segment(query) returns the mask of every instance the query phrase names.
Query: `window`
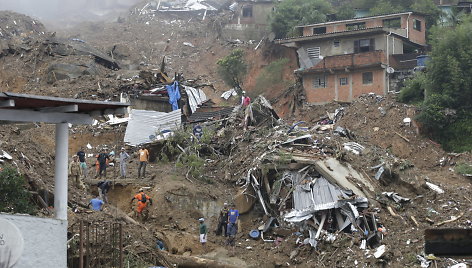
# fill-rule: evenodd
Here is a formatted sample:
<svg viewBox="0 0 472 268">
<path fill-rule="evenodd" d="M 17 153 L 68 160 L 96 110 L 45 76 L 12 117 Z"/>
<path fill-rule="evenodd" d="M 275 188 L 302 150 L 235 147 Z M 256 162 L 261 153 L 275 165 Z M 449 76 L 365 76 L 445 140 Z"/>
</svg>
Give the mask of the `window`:
<svg viewBox="0 0 472 268">
<path fill-rule="evenodd" d="M 339 47 L 340 45 L 340 41 L 338 40 L 334 40 L 333 45 L 335 47 Z"/>
<path fill-rule="evenodd" d="M 320 47 L 313 47 L 305 49 L 307 50 L 308 57 L 311 59 L 316 59 L 320 58 Z"/>
<path fill-rule="evenodd" d="M 401 18 L 394 18 L 390 19 L 384 19 L 383 21 L 383 25 L 384 27 L 393 28 L 401 28 Z"/>
<path fill-rule="evenodd" d="M 245 17 L 252 17 L 252 13 L 253 9 L 252 8 L 254 7 L 250 6 L 243 6 L 242 11 L 242 16 Z"/>
<path fill-rule="evenodd" d="M 324 76 L 316 76 L 314 77 L 313 86 L 315 88 L 325 88 L 327 84 L 326 81 L 326 77 Z"/>
<path fill-rule="evenodd" d="M 373 73 L 371 72 L 364 72 L 366 73 L 362 73 L 363 84 L 372 84 L 373 82 Z"/>
<path fill-rule="evenodd" d="M 326 33 L 326 27 L 320 27 L 316 28 L 313 28 L 313 34 L 322 34 Z"/>
<path fill-rule="evenodd" d="M 376 50 L 375 49 L 375 39 L 362 39 L 358 40 L 355 40 L 354 43 L 354 53 L 367 52 Z"/>
<path fill-rule="evenodd" d="M 420 31 L 421 31 L 421 21 L 416 19 L 414 19 L 413 26 L 414 29 Z"/>
<path fill-rule="evenodd" d="M 347 77 L 343 77 L 339 79 L 339 80 L 341 86 L 346 85 L 348 84 L 348 80 Z"/>
<path fill-rule="evenodd" d="M 365 29 L 366 27 L 366 26 L 365 22 L 362 22 L 358 23 L 346 24 L 347 31 L 348 30 L 352 30 Z"/>
</svg>

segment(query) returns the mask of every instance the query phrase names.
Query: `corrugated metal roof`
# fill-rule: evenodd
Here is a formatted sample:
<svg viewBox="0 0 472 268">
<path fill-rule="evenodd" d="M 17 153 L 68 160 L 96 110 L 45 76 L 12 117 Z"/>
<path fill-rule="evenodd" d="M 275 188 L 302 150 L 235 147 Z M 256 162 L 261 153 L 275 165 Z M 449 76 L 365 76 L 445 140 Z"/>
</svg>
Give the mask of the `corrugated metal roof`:
<svg viewBox="0 0 472 268">
<path fill-rule="evenodd" d="M 205 101 L 207 100 L 207 97 L 204 92 L 200 89 L 193 88 L 188 86 L 183 86 L 187 94 L 189 103 L 191 108 L 192 113 L 194 113 L 199 105 L 200 105 Z"/>
<path fill-rule="evenodd" d="M 125 134 L 124 142 L 130 145 L 135 146 L 141 144 L 149 143 L 156 140 L 165 139 L 170 135 L 169 132 L 165 134 L 160 133 L 163 131 L 179 129 L 181 125 L 181 109 L 167 113 L 143 110 L 136 110 L 132 109 L 130 115 L 130 117 Z"/>
<path fill-rule="evenodd" d="M 188 117 L 188 121 L 191 122 L 197 122 L 206 121 L 212 119 L 217 119 L 229 116 L 233 111 L 234 111 L 235 107 L 223 107 L 219 110 L 215 111 L 199 112 L 198 109 L 190 116 Z"/>
</svg>

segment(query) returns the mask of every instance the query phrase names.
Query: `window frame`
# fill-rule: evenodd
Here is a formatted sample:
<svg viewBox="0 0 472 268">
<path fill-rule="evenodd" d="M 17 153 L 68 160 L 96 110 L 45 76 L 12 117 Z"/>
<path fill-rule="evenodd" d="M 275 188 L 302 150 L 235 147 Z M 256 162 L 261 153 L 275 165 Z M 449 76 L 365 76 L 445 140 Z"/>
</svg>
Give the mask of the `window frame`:
<svg viewBox="0 0 472 268">
<path fill-rule="evenodd" d="M 242 7 L 241 12 L 241 16 L 244 18 L 252 18 L 253 16 L 253 5 L 246 5 Z"/>
<path fill-rule="evenodd" d="M 353 30 L 366 29 L 366 22 L 359 22 L 357 23 L 350 23 L 345 25 L 347 30 Z"/>
<path fill-rule="evenodd" d="M 333 46 L 336 47 L 340 47 L 340 40 L 334 40 L 333 42 Z"/>
<path fill-rule="evenodd" d="M 417 19 L 413 19 L 413 29 L 414 29 L 421 32 L 422 30 L 422 21 Z"/>
<path fill-rule="evenodd" d="M 325 75 L 315 75 L 313 78 L 313 88 L 326 88 L 327 86 L 327 76 Z"/>
<path fill-rule="evenodd" d="M 319 34 L 325 34 L 326 32 L 326 27 L 314 27 L 313 29 L 312 27 L 312 32 L 314 35 Z"/>
<path fill-rule="evenodd" d="M 401 28 L 401 17 L 395 17 L 397 18 L 382 19 L 383 27 L 391 28 Z M 398 26 L 394 25 L 393 27 L 391 26 L 392 22 L 394 24 L 398 23 Z"/>
<path fill-rule="evenodd" d="M 369 85 L 373 84 L 373 72 L 371 71 L 367 72 L 363 72 L 362 75 L 362 84 L 365 85 Z M 368 77 L 365 76 L 370 75 L 370 81 L 369 81 Z"/>
<path fill-rule="evenodd" d="M 375 51 L 375 40 L 374 38 L 370 38 L 370 39 L 362 39 L 354 40 L 354 53 L 359 53 Z M 368 40 L 369 44 L 368 46 L 362 46 L 361 48 L 361 41 L 366 41 Z"/>
<path fill-rule="evenodd" d="M 339 78 L 340 87 L 341 86 L 345 86 L 349 84 L 348 81 L 348 77 L 343 77 Z M 341 81 L 345 81 L 344 85 L 343 82 Z"/>
</svg>

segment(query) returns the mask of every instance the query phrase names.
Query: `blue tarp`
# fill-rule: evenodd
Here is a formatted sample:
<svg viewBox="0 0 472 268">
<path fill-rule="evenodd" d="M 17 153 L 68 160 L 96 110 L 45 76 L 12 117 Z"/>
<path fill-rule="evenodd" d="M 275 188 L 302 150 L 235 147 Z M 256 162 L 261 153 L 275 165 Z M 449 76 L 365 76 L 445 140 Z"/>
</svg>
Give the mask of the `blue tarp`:
<svg viewBox="0 0 472 268">
<path fill-rule="evenodd" d="M 176 80 L 173 84 L 169 85 L 166 86 L 167 91 L 169 96 L 169 102 L 172 106 L 172 109 L 173 111 L 179 109 L 178 105 L 178 101 L 181 97 L 179 89 L 179 85 L 177 81 Z"/>
</svg>

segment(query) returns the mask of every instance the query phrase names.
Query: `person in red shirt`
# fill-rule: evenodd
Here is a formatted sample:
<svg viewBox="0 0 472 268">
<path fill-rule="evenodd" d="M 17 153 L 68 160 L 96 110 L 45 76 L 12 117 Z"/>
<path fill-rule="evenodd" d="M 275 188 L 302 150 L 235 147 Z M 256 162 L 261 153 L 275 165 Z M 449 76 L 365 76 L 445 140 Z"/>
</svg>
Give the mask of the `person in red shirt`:
<svg viewBox="0 0 472 268">
<path fill-rule="evenodd" d="M 132 203 L 135 199 L 138 200 L 136 209 L 137 217 L 140 218 L 146 219 L 148 215 L 147 208 L 146 210 L 148 203 L 151 205 L 152 205 L 152 199 L 146 194 L 145 194 L 143 189 L 141 188 L 137 194 L 131 199 L 130 204 L 132 204 Z"/>
</svg>

